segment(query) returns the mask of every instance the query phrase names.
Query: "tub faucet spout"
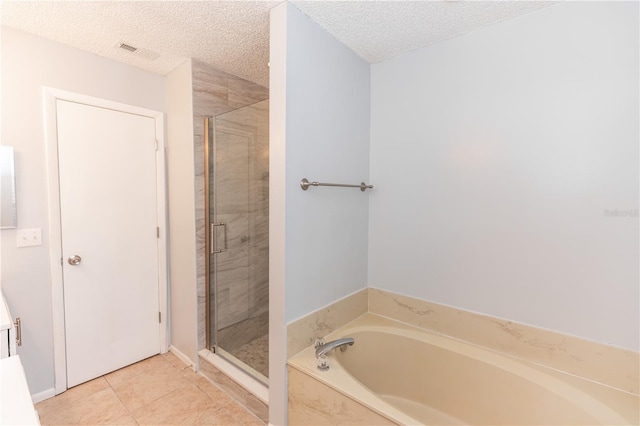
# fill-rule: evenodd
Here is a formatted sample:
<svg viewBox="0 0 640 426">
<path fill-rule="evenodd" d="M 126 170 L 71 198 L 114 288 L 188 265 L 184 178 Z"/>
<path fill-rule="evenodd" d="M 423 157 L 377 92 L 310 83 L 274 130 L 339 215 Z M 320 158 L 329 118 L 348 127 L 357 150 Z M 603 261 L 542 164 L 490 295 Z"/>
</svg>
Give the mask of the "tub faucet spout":
<svg viewBox="0 0 640 426">
<path fill-rule="evenodd" d="M 329 352 L 339 347 L 342 351 L 346 350 L 347 345 L 351 346 L 355 343 L 353 338 L 343 338 L 321 344 L 316 347 L 316 357 L 319 358 L 325 355 Z"/>
</svg>

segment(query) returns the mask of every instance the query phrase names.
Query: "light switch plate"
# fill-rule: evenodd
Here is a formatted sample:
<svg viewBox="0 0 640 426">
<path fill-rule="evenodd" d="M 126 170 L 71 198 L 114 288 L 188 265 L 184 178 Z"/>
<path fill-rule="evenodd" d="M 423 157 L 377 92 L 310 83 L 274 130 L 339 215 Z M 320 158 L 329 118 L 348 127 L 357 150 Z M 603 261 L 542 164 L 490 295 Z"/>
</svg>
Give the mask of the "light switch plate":
<svg viewBox="0 0 640 426">
<path fill-rule="evenodd" d="M 36 228 L 34 229 L 18 229 L 16 233 L 16 243 L 18 248 L 27 247 L 38 246 L 42 245 L 42 228 Z"/>
</svg>

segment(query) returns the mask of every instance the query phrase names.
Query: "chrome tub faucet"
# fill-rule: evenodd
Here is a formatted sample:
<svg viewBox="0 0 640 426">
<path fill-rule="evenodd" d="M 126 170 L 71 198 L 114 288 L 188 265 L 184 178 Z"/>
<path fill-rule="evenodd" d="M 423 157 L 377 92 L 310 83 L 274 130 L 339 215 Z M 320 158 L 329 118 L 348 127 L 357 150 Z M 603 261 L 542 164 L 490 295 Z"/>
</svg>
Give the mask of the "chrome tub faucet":
<svg viewBox="0 0 640 426">
<path fill-rule="evenodd" d="M 324 343 L 324 339 L 320 338 L 316 340 L 315 347 L 315 351 L 316 357 L 318 361 L 317 368 L 322 371 L 327 371 L 329 368 L 326 355 L 331 351 L 339 347 L 342 352 L 347 351 L 347 346 L 352 346 L 355 342 L 353 338 L 343 338 L 332 341 Z"/>
</svg>

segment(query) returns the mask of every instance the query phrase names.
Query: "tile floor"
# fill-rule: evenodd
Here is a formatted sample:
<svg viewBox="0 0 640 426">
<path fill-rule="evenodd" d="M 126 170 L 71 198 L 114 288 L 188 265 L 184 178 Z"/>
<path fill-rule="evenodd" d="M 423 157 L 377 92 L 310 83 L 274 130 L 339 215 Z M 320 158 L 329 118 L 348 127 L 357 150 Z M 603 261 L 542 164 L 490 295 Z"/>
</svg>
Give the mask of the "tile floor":
<svg viewBox="0 0 640 426">
<path fill-rule="evenodd" d="M 241 321 L 217 331 L 215 338 L 217 339 L 219 347 L 261 374 L 267 379 L 269 367 L 268 363 L 269 347 L 268 341 L 269 329 L 269 313 L 265 312 Z"/>
<path fill-rule="evenodd" d="M 36 404 L 41 423 L 45 425 L 214 425 L 263 426 L 263 422 L 233 400 L 216 386 L 203 377 L 195 373 L 171 353 L 155 356 L 70 389 L 62 394 Z"/>
<path fill-rule="evenodd" d="M 269 335 L 265 334 L 230 352 L 234 356 L 260 373 L 267 378 L 268 376 L 269 367 L 268 360 Z"/>
</svg>

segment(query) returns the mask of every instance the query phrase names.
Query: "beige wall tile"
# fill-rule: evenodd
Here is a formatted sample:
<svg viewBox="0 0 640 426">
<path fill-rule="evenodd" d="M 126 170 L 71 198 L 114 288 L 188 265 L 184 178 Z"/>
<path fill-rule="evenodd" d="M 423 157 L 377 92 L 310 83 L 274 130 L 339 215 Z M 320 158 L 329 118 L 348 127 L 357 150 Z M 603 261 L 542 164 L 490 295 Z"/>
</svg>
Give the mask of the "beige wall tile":
<svg viewBox="0 0 640 426">
<path fill-rule="evenodd" d="M 640 360 L 639 353 L 598 343 L 551 331 L 458 309 L 376 289 L 369 288 L 369 312 L 395 319 L 497 351 L 506 353 L 542 365 L 570 373 L 635 394 L 639 393 Z"/>
<path fill-rule="evenodd" d="M 312 345 L 317 337 L 323 337 L 349 322 L 366 313 L 368 309 L 368 302 L 367 289 L 363 289 L 329 306 L 316 311 L 287 325 L 287 359 L 309 346 Z"/>
</svg>

